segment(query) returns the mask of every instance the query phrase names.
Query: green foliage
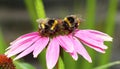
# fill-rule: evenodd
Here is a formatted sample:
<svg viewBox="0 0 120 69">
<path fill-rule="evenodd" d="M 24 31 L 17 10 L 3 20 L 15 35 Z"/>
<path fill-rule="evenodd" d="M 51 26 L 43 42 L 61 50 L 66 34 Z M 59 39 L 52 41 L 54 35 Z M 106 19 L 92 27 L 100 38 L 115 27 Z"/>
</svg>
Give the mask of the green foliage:
<svg viewBox="0 0 120 69">
<path fill-rule="evenodd" d="M 15 61 L 14 63 L 16 67 L 16 69 L 37 69 L 34 67 L 30 64 L 22 62 Z"/>
<path fill-rule="evenodd" d="M 105 32 L 110 35 L 113 36 L 114 32 L 115 24 L 115 18 L 117 10 L 118 0 L 114 0 L 113 2 L 113 0 L 109 0 L 109 7 L 108 8 L 106 21 L 105 24 L 106 22 Z M 106 50 L 106 54 L 102 55 L 100 55 L 100 58 L 99 65 L 102 65 L 108 63 L 110 59 L 109 59 L 111 55 L 112 43 L 106 43 L 107 46 L 109 46 L 109 49 Z"/>
<path fill-rule="evenodd" d="M 64 52 L 63 55 L 64 58 L 63 58 L 65 69 L 76 69 L 76 61 L 74 60 L 73 59 L 68 53 Z"/>
<path fill-rule="evenodd" d="M 118 64 L 120 65 L 120 61 L 116 61 L 114 62 L 110 62 L 112 63 L 105 64 L 101 66 L 99 66 L 93 69 L 105 69 L 115 65 L 119 65 Z"/>
<path fill-rule="evenodd" d="M 97 1 L 96 3 L 97 0 L 87 0 L 86 9 L 86 18 L 85 25 L 86 23 L 85 27 L 88 29 L 95 29 L 95 20 L 96 16 L 95 18 L 96 10 L 96 5 Z M 92 69 L 94 65 L 94 63 L 90 63 L 85 60 L 82 58 L 82 67 L 81 65 L 82 69 Z M 89 52 L 90 55 L 93 61 L 95 62 L 94 59 L 95 59 L 95 55 L 92 54 L 95 54 L 95 51 L 90 48 L 86 47 L 88 52 Z M 80 64 L 76 64 L 79 66 L 80 66 Z M 80 61 L 79 60 L 79 62 L 80 62 Z M 79 68 L 79 67 L 78 66 L 78 68 Z"/>
</svg>

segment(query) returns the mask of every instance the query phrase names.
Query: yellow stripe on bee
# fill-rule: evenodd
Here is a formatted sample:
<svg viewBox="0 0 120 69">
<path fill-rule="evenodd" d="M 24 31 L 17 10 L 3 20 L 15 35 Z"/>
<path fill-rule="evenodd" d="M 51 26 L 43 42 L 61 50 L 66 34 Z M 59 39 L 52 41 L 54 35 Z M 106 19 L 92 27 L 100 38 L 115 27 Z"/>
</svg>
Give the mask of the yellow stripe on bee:
<svg viewBox="0 0 120 69">
<path fill-rule="evenodd" d="M 42 22 L 41 26 L 44 30 L 45 26 Z"/>
<path fill-rule="evenodd" d="M 66 18 L 63 19 L 68 23 L 69 27 L 73 27 L 72 26 L 68 19 Z"/>
<path fill-rule="evenodd" d="M 57 22 L 59 21 L 55 20 L 51 28 L 49 29 L 54 30 L 55 26 L 59 23 Z"/>
</svg>

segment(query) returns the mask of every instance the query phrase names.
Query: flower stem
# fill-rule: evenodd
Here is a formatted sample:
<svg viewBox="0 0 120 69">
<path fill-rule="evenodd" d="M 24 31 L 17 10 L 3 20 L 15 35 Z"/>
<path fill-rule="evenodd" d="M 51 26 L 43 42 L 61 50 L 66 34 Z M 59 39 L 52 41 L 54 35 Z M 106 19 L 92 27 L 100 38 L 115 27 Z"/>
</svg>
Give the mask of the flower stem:
<svg viewBox="0 0 120 69">
<path fill-rule="evenodd" d="M 42 0 L 35 0 L 35 6 L 38 18 L 45 18 L 46 17 L 44 7 Z"/>
<path fill-rule="evenodd" d="M 1 29 L 0 32 L 0 54 L 3 54 L 5 51 L 5 47 L 6 49 L 5 43 L 3 37 Z"/>
<path fill-rule="evenodd" d="M 57 63 L 55 67 L 57 69 L 64 69 L 63 56 L 63 50 L 64 49 L 60 48 L 60 56 Z"/>
</svg>

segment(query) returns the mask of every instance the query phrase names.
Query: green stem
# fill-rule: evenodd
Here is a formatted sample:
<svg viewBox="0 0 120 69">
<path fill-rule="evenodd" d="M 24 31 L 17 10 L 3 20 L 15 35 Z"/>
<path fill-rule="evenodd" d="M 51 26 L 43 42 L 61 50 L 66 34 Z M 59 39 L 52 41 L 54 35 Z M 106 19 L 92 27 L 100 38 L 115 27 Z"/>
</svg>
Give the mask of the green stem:
<svg viewBox="0 0 120 69">
<path fill-rule="evenodd" d="M 42 0 L 35 0 L 35 6 L 38 18 L 45 18 L 46 17 L 44 7 Z"/>
<path fill-rule="evenodd" d="M 5 44 L 2 33 L 1 28 L 0 31 L 0 54 L 3 54 L 5 52 L 5 48 L 6 48 Z"/>
<path fill-rule="evenodd" d="M 57 69 L 64 69 L 63 57 L 64 57 L 63 53 L 63 49 L 61 47 L 60 50 L 60 56 L 57 63 L 55 67 Z"/>
<path fill-rule="evenodd" d="M 56 69 L 65 69 L 64 66 L 64 64 L 61 56 L 60 56 L 58 61 L 56 65 Z"/>
<path fill-rule="evenodd" d="M 110 35 L 112 36 L 114 32 L 115 18 L 117 9 L 118 1 L 119 0 L 109 0 L 109 4 L 108 11 L 107 15 L 106 24 L 105 32 Z M 112 44 L 110 43 L 105 44 L 110 47 L 109 48 L 108 50 L 107 48 L 106 54 L 102 55 L 100 55 L 100 60 L 99 63 L 100 61 L 99 65 L 102 65 L 108 63 L 110 59 L 109 59 L 111 54 Z"/>
</svg>

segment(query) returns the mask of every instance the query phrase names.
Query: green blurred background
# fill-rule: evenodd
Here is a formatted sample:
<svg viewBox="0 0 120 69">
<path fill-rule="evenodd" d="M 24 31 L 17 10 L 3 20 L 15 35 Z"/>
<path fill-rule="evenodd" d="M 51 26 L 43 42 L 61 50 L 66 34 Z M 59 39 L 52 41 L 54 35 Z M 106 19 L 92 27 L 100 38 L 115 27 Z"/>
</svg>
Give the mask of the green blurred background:
<svg viewBox="0 0 120 69">
<path fill-rule="evenodd" d="M 89 51 L 93 53 L 90 54 L 93 60 L 94 67 L 95 66 L 101 65 L 107 63 L 103 61 L 107 61 L 108 57 L 109 57 L 111 62 L 112 61 L 120 60 L 120 30 L 120 0 L 43 0 L 43 2 L 46 14 L 46 17 L 57 18 L 63 18 L 68 15 L 73 14 L 77 15 L 85 20 L 86 21 L 81 24 L 80 28 L 84 28 L 95 29 L 105 32 L 111 35 L 114 39 L 113 43 L 112 44 L 108 44 L 110 48 L 109 49 L 107 54 L 110 54 L 105 56 L 104 55 L 104 54 L 95 53 L 95 51 Z M 0 38 L 1 39 L 0 44 L 3 45 L 3 39 L 5 42 L 5 46 L 9 46 L 9 43 L 21 35 L 30 32 L 32 32 L 34 28 L 32 19 L 30 12 L 28 11 L 27 6 L 24 0 L 0 0 Z M 85 66 L 88 66 L 92 64 L 86 63 L 87 62 L 83 58 L 79 57 L 79 59 L 77 62 L 73 62 L 73 64 L 77 64 L 77 68 L 73 68 L 76 69 L 78 69 L 79 66 L 81 69 L 89 69 Z M 27 62 L 29 62 L 35 66 L 39 69 L 39 64 L 37 60 L 32 58 L 32 54 L 29 55 L 23 58 Z M 110 67 L 110 69 L 120 69 L 120 65 L 118 65 Z M 99 63 L 97 65 L 94 61 L 99 61 L 97 60 L 103 60 Z M 97 54 L 94 58 L 93 54 Z M 65 63 L 69 61 L 69 58 L 67 61 L 67 58 Z M 83 66 L 85 67 L 82 68 L 80 67 Z M 70 67 L 66 67 L 67 69 Z M 69 62 L 72 63 L 72 61 Z M 70 64 L 66 65 L 69 66 L 69 65 Z M 27 0 L 29 1 L 31 0 Z M 71 69 L 73 69 L 72 67 Z M 105 58 L 107 59 L 104 59 Z"/>
</svg>

